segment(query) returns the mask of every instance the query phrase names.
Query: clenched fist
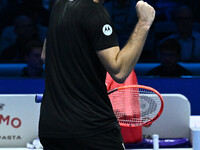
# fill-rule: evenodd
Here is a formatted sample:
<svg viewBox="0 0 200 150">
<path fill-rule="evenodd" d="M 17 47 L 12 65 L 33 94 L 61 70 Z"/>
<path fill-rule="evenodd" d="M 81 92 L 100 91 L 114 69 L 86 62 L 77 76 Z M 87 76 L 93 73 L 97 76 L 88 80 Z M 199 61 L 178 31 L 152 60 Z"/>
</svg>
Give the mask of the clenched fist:
<svg viewBox="0 0 200 150">
<path fill-rule="evenodd" d="M 139 21 L 140 22 L 146 25 L 151 26 L 154 20 L 155 16 L 155 11 L 153 7 L 148 4 L 148 3 L 141 0 L 137 2 L 136 6 L 136 10 Z"/>
</svg>

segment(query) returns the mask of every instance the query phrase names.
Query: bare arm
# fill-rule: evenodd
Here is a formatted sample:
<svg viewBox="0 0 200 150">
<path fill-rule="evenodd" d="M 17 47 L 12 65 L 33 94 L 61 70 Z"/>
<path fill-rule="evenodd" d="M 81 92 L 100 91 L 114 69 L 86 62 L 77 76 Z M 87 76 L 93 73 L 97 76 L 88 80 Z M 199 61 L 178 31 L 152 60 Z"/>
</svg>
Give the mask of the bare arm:
<svg viewBox="0 0 200 150">
<path fill-rule="evenodd" d="M 42 51 L 41 56 L 42 61 L 43 59 L 43 62 L 45 62 L 46 52 L 46 40 L 45 38 Z"/>
<path fill-rule="evenodd" d="M 115 81 L 121 83 L 125 81 L 125 80 L 134 68 L 140 56 L 144 45 L 150 28 L 155 16 L 155 10 L 149 5 L 145 2 L 141 1 L 139 1 L 136 6 L 136 8 L 138 16 L 138 22 L 126 45 L 125 46 L 121 51 L 118 47 L 114 47 L 102 50 L 102 51 L 97 52 L 97 54 L 104 66 Z"/>
</svg>

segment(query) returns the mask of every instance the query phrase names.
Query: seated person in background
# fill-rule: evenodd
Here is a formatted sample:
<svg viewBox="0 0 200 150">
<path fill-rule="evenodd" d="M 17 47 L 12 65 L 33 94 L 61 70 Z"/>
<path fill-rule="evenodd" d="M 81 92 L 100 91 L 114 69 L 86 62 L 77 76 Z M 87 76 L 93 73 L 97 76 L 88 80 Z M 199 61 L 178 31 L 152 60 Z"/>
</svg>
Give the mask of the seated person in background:
<svg viewBox="0 0 200 150">
<path fill-rule="evenodd" d="M 22 63 L 24 62 L 25 46 L 28 42 L 34 40 L 39 40 L 38 31 L 35 25 L 29 17 L 25 16 L 21 16 L 17 18 L 15 26 L 15 29 L 14 29 L 17 36 L 16 42 L 12 45 L 5 49 L 3 51 L 1 55 L 1 61 L 3 62 L 7 62 L 18 63 L 16 62 Z"/>
<path fill-rule="evenodd" d="M 5 9 L 6 3 L 7 5 L 7 0 L 0 0 L 0 12 L 4 7 Z"/>
<path fill-rule="evenodd" d="M 20 11 L 21 16 L 23 14 L 30 17 L 34 22 L 35 23 L 45 27 L 47 27 L 49 22 L 50 10 L 45 9 L 43 5 L 43 0 L 21 0 Z M 50 1 L 49 2 L 50 4 Z"/>
<path fill-rule="evenodd" d="M 154 6 L 156 10 L 156 17 L 157 17 L 155 21 L 158 22 L 166 21 L 170 21 L 172 20 L 172 16 L 173 10 L 177 8 L 177 6 L 184 3 L 183 0 L 179 1 L 181 0 L 152 0 L 152 1 L 154 4 Z"/>
<path fill-rule="evenodd" d="M 43 44 L 39 41 L 33 41 L 29 42 L 26 46 L 26 49 L 25 58 L 24 58 L 27 64 L 27 67 L 23 68 L 22 75 L 22 77 L 44 77 L 44 74 L 43 63 L 41 59 L 42 45 Z"/>
<path fill-rule="evenodd" d="M 194 15 L 194 19 L 196 22 L 200 22 L 199 7 L 200 9 L 200 1 L 198 0 L 187 0 L 185 4 L 190 7 L 193 11 Z"/>
<path fill-rule="evenodd" d="M 171 38 L 176 39 L 177 39 L 179 43 L 181 46 L 181 52 L 180 61 L 187 62 L 200 62 L 200 33 L 194 30 L 193 25 L 194 27 L 193 15 L 192 11 L 189 7 L 185 6 L 179 6 L 175 11 L 174 16 L 174 20 L 177 28 L 177 32 L 164 39 L 160 42 L 158 43 L 161 43 L 167 39 Z"/>
<path fill-rule="evenodd" d="M 150 75 L 164 77 L 179 77 L 185 75 L 192 75 L 192 73 L 178 64 L 179 58 L 180 60 L 181 47 L 177 40 L 173 39 L 168 39 L 162 43 L 159 47 L 159 51 L 161 64 L 160 66 L 156 67 L 148 72 L 147 75 Z"/>
<path fill-rule="evenodd" d="M 2 9 L 0 11 L 0 32 L 1 34 L 2 30 L 8 26 L 13 25 L 15 20 L 19 14 L 20 10 L 19 12 L 19 4 L 20 6 L 19 0 L 3 0 L 5 1 L 0 0 L 0 7 L 2 7 Z M 3 7 L 1 6 L 4 5 Z"/>
<path fill-rule="evenodd" d="M 23 23 L 20 25 L 20 22 L 25 22 L 29 22 L 30 18 L 27 16 L 19 16 L 16 20 L 15 24 L 7 27 L 2 31 L 0 38 L 0 56 L 2 52 L 2 51 L 14 44 L 16 43 L 16 41 L 18 34 L 16 33 L 16 29 L 20 27 L 19 26 L 23 26 Z M 38 37 L 43 43 L 46 36 L 47 28 L 47 27 L 42 26 L 39 24 L 34 23 L 31 19 L 31 23 L 32 21 L 36 29 L 38 34 Z"/>
</svg>

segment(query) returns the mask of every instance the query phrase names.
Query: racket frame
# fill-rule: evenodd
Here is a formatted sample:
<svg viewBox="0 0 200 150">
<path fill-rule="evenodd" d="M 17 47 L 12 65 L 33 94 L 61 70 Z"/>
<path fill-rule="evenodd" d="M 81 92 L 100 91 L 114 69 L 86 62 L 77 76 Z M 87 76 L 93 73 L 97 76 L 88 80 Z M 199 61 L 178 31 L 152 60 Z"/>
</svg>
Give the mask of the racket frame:
<svg viewBox="0 0 200 150">
<path fill-rule="evenodd" d="M 151 87 L 143 85 L 126 85 L 128 86 L 124 86 L 118 87 L 108 91 L 108 93 L 107 91 L 108 95 L 119 90 L 121 90 L 129 88 L 137 88 L 148 90 L 154 93 L 160 98 L 161 106 L 159 111 L 157 115 L 148 121 L 140 124 L 128 124 L 120 123 L 119 121 L 120 126 L 127 127 L 136 127 L 143 126 L 147 126 L 151 125 L 154 121 L 158 119 L 162 113 L 164 108 L 164 101 L 161 94 L 158 91 Z"/>
</svg>

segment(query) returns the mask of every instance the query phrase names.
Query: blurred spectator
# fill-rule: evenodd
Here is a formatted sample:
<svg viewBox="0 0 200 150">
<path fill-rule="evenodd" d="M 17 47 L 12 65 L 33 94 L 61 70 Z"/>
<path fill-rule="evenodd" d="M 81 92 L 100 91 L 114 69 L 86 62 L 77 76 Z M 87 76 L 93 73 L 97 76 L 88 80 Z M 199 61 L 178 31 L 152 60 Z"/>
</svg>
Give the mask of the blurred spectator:
<svg viewBox="0 0 200 150">
<path fill-rule="evenodd" d="M 22 0 L 21 6 L 20 7 L 21 15 L 25 15 L 30 17 L 35 23 L 40 25 L 45 26 L 47 27 L 48 25 L 49 20 L 50 12 L 49 10 L 44 8 L 43 3 L 43 1 L 41 0 Z"/>
<path fill-rule="evenodd" d="M 172 19 L 171 17 L 174 9 L 179 5 L 180 5 L 180 1 L 178 2 L 175 0 L 157 0 L 155 4 L 154 5 L 154 6 L 156 10 L 156 15 L 155 22 L 166 21 L 171 21 Z"/>
<path fill-rule="evenodd" d="M 21 20 L 30 20 L 30 18 L 23 16 L 25 17 L 19 16 L 16 21 L 15 25 L 9 26 L 5 28 L 2 32 L 1 36 L 0 37 L 0 56 L 2 52 L 2 51 L 7 48 L 16 43 L 17 36 L 18 36 L 15 31 L 16 25 L 18 25 L 20 21 L 25 22 Z M 38 24 L 36 24 L 36 29 L 38 33 L 39 39 L 43 42 L 46 36 L 47 31 L 47 27 L 42 26 Z M 19 19 L 20 18 L 22 19 Z"/>
<path fill-rule="evenodd" d="M 43 44 L 39 41 L 30 41 L 26 46 L 26 50 L 25 57 L 24 57 L 26 64 L 27 62 L 27 67 L 23 68 L 22 75 L 22 77 L 44 77 L 43 63 L 41 59 L 42 45 Z"/>
<path fill-rule="evenodd" d="M 159 43 L 161 43 L 167 39 L 169 38 L 173 38 L 178 40 L 181 46 L 181 59 L 179 60 L 186 62 L 199 62 L 200 60 L 200 33 L 194 30 L 194 26 L 193 15 L 192 11 L 189 7 L 185 6 L 181 6 L 177 8 L 174 14 L 174 19 L 177 29 L 177 33 L 171 35 L 164 39 Z"/>
<path fill-rule="evenodd" d="M 192 10 L 194 15 L 194 19 L 196 22 L 200 22 L 200 14 L 199 16 L 200 9 L 199 11 L 200 7 L 200 0 L 187 0 L 186 3 L 186 5 L 190 7 Z"/>
<path fill-rule="evenodd" d="M 43 4 L 44 8 L 45 8 L 49 10 L 51 10 L 52 4 L 53 6 L 54 1 L 57 1 L 55 0 L 43 0 Z"/>
<path fill-rule="evenodd" d="M 154 68 L 147 73 L 147 75 L 150 75 L 164 77 L 179 77 L 185 75 L 192 75 L 192 73 L 178 64 L 179 58 L 180 60 L 181 47 L 177 40 L 173 39 L 168 39 L 162 43 L 159 47 L 159 51 L 161 64 L 160 66 Z"/>
<path fill-rule="evenodd" d="M 7 2 L 7 0 L 0 0 L 0 11 L 6 6 Z"/>
<path fill-rule="evenodd" d="M 6 5 L 0 12 L 0 34 L 4 28 L 8 26 L 13 25 L 15 20 L 19 14 L 19 4 L 18 0 L 8 0 L 6 1 Z"/>
<path fill-rule="evenodd" d="M 16 21 L 14 30 L 17 36 L 16 42 L 14 44 L 7 48 L 2 52 L 1 59 L 2 61 L 11 62 L 23 62 L 24 60 L 25 49 L 25 45 L 30 41 L 35 39 L 38 40 L 39 38 L 37 28 L 30 18 L 29 18 L 25 16 L 19 16 Z"/>
<path fill-rule="evenodd" d="M 42 3 L 43 7 L 48 10 L 50 9 L 50 6 L 51 0 L 43 0 Z"/>
</svg>

